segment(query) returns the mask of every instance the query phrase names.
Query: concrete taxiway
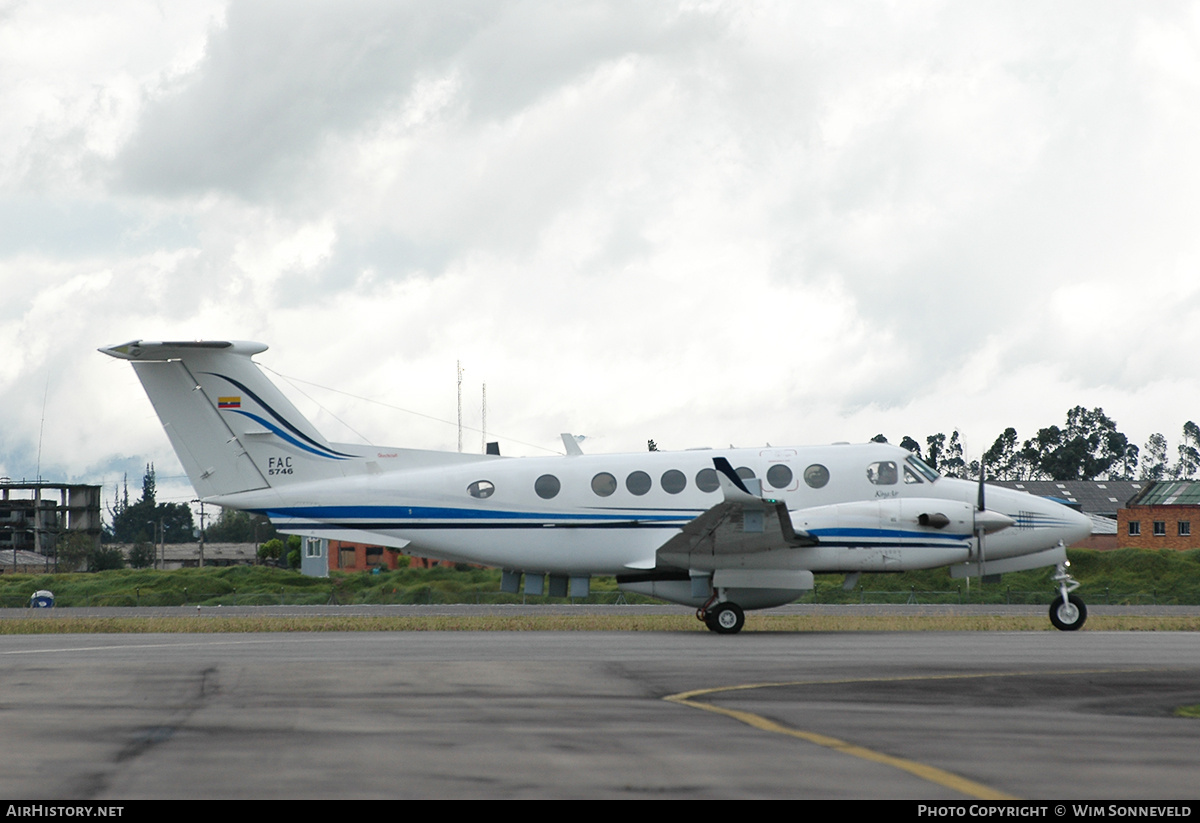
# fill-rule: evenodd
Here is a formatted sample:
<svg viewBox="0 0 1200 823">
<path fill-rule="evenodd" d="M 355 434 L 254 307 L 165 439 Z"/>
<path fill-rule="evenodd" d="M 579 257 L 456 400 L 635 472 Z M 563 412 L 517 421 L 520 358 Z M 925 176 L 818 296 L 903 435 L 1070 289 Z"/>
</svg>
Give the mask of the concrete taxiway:
<svg viewBox="0 0 1200 823">
<path fill-rule="evenodd" d="M 1146 799 L 1194 798 L 1200 791 L 1200 720 L 1172 716 L 1177 705 L 1200 704 L 1200 633 L 759 633 L 427 632 L 287 634 L 37 635 L 0 636 L 0 747 L 9 754 L 0 776 L 0 796 L 52 799 L 389 797 L 906 798 L 964 800 L 980 797 Z"/>
</svg>

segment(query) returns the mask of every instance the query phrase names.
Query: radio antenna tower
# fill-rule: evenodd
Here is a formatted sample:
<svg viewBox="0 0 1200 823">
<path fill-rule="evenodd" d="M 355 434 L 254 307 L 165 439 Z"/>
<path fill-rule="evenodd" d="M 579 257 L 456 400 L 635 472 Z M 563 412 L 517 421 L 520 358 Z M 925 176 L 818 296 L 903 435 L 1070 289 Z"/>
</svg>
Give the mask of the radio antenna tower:
<svg viewBox="0 0 1200 823">
<path fill-rule="evenodd" d="M 458 452 L 461 453 L 463 449 L 462 401 L 462 375 L 463 371 L 460 360 L 456 361 L 457 379 L 457 400 Z"/>
</svg>

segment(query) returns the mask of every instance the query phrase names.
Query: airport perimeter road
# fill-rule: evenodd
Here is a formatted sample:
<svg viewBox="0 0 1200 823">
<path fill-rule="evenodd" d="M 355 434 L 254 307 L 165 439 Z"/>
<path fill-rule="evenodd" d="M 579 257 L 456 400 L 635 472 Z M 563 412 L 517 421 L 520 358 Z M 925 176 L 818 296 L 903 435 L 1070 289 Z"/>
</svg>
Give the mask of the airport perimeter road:
<svg viewBox="0 0 1200 823">
<path fill-rule="evenodd" d="M 415 798 L 971 798 L 1160 799 L 1196 797 L 1200 770 L 1200 720 L 1171 716 L 1175 706 L 1200 703 L 1200 633 L 749 633 L 733 637 L 696 633 L 394 632 L 390 633 L 199 635 L 32 635 L 0 637 L 0 748 L 8 754 L 0 776 L 0 796 L 51 799 L 388 797 Z"/>
</svg>

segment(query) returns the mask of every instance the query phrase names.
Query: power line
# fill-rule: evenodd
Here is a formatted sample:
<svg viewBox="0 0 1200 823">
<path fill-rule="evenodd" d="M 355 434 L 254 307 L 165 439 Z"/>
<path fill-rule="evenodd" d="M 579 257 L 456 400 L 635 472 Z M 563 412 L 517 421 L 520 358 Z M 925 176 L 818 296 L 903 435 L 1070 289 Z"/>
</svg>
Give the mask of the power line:
<svg viewBox="0 0 1200 823">
<path fill-rule="evenodd" d="M 299 378 L 287 376 L 272 369 L 260 363 L 263 368 L 291 384 L 298 382 L 368 403 L 409 414 L 449 426 L 457 426 L 455 422 L 374 399 L 341 390 Z M 501 435 L 502 439 L 554 454 L 563 454 L 563 452 L 523 441 L 516 438 Z M 304 395 L 341 422 L 343 422 L 314 399 L 296 387 Z M 483 433 L 483 430 L 469 426 L 464 426 L 464 430 Z M 369 440 L 347 425 L 347 427 L 370 445 Z"/>
</svg>

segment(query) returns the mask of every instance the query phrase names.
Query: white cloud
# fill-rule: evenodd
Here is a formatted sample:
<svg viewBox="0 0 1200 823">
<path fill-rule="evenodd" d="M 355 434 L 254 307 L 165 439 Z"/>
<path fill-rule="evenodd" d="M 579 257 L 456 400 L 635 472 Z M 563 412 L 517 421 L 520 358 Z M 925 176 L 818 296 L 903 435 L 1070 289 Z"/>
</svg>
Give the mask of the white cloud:
<svg viewBox="0 0 1200 823">
<path fill-rule="evenodd" d="M 488 382 L 490 428 L 519 452 L 554 447 L 563 428 L 595 436 L 590 449 L 711 444 L 915 437 L 960 427 L 977 453 L 1010 424 L 1026 438 L 1076 405 L 1103 406 L 1136 443 L 1197 416 L 1190 360 L 1197 324 L 1197 162 L 1194 149 L 1199 19 L 1190 8 L 1079 4 L 1016 8 L 1006 4 L 487 3 L 212 4 L 182 8 L 130 1 L 95 9 L 64 3 L 16 5 L 0 33 L 0 100 L 10 126 L 0 138 L 0 215 L 15 232 L 0 238 L 1 336 L 6 471 L 23 471 L 36 447 L 47 373 L 50 387 L 44 463 L 70 474 L 173 459 L 129 370 L 93 350 L 128 338 L 259 338 L 273 347 L 262 359 L 280 372 L 453 420 L 455 360 L 464 361 L 473 416 L 481 382 Z M 310 389 L 328 411 L 308 406 L 335 438 L 342 417 L 377 443 L 453 448 L 454 428 Z"/>
</svg>

